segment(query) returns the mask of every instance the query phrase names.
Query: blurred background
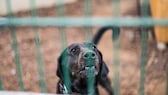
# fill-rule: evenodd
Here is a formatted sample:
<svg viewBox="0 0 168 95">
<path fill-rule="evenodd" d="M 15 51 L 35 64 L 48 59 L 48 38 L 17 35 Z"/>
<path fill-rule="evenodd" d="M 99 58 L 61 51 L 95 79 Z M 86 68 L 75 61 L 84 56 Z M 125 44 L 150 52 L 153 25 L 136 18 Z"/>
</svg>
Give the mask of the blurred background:
<svg viewBox="0 0 168 95">
<path fill-rule="evenodd" d="M 17 44 L 13 44 L 11 35 L 10 31 L 12 30 L 8 26 L 4 27 L 0 26 L 0 77 L 2 81 L 3 86 L 3 90 L 12 91 L 19 91 L 19 83 L 17 71 L 15 61 L 15 52 L 13 48 L 16 45 L 18 45 L 18 52 L 20 57 L 20 61 L 22 69 L 23 80 L 24 86 L 24 90 L 30 92 L 40 92 L 40 82 L 38 68 L 38 63 L 36 51 L 35 36 L 34 28 L 30 26 L 17 26 L 15 29 Z M 142 37 L 140 33 L 140 29 L 136 28 L 127 28 L 121 27 L 120 39 L 119 44 L 120 42 L 120 65 L 119 69 L 120 73 L 119 79 L 120 85 L 120 90 L 119 88 L 120 95 L 139 95 L 140 75 L 140 65 L 141 45 L 141 41 Z M 146 70 L 144 83 L 145 85 L 145 95 L 166 95 L 166 67 L 168 63 L 168 49 L 166 45 L 167 43 L 168 27 L 162 30 L 155 27 L 154 29 L 155 31 L 148 32 L 147 48 L 147 60 L 145 70 Z M 48 26 L 46 27 L 40 27 L 37 29 L 39 34 L 40 42 L 41 46 L 40 49 L 44 71 L 44 79 L 46 83 L 46 88 L 48 93 L 56 93 L 56 82 L 59 80 L 55 73 L 56 69 L 57 59 L 60 54 L 62 50 L 61 33 L 59 27 L 52 27 Z M 91 9 L 90 9 L 92 18 L 97 17 L 113 17 L 114 15 L 113 10 L 119 10 L 118 16 L 123 17 L 141 17 L 140 12 L 140 8 L 143 2 L 139 0 L 120 0 L 118 8 L 114 9 L 114 3 L 117 3 L 110 0 L 90 0 Z M 112 82 L 114 76 L 113 71 L 113 54 L 112 35 L 112 31 L 110 30 L 103 35 L 103 37 L 98 45 L 99 50 L 102 52 L 104 60 L 110 69 L 109 76 Z M 58 8 L 60 5 L 57 0 L 36 0 L 37 14 L 38 17 L 58 17 Z M 70 17 L 81 17 L 86 15 L 84 11 L 84 4 L 85 0 L 65 0 L 64 4 L 65 16 Z M 65 27 L 65 34 L 67 41 L 67 45 L 84 41 L 88 41 L 85 27 Z M 11 0 L 11 5 L 14 17 L 20 18 L 25 17 L 31 17 L 31 13 L 29 0 Z M 150 2 L 150 11 L 149 15 L 158 18 L 168 18 L 168 11 L 166 14 L 166 9 L 168 9 L 168 3 L 166 0 L 162 0 L 156 3 L 157 0 L 152 0 L 156 2 Z M 8 16 L 7 8 L 6 4 L 6 0 L 0 0 L 0 16 L 4 18 Z M 92 37 L 100 29 L 100 25 L 99 27 L 92 27 L 91 31 Z M 106 91 L 100 87 L 100 95 L 107 95 Z M 167 32 L 158 33 L 157 31 L 167 31 Z M 160 38 L 164 38 L 163 40 Z"/>
</svg>

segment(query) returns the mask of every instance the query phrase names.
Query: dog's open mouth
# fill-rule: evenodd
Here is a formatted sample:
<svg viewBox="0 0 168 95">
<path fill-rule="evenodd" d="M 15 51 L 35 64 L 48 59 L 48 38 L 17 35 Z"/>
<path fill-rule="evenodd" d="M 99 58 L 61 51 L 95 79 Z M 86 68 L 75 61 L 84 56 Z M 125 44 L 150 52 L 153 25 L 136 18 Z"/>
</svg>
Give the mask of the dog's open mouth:
<svg viewBox="0 0 168 95">
<path fill-rule="evenodd" d="M 97 55 L 95 55 L 97 54 L 93 52 L 89 52 L 88 55 L 86 51 L 86 53 L 82 54 L 84 53 L 81 53 L 78 59 L 79 59 L 78 62 L 79 69 L 78 69 L 77 73 L 78 77 L 85 78 L 89 77 L 90 76 L 96 77 L 94 76 L 98 75 L 99 69 L 99 59 Z"/>
<path fill-rule="evenodd" d="M 97 71 L 96 66 L 87 66 L 83 67 L 83 68 L 79 70 L 78 75 L 79 73 L 80 77 L 84 78 L 85 76 L 85 78 L 90 76 L 94 76 L 98 75 L 98 69 Z"/>
</svg>

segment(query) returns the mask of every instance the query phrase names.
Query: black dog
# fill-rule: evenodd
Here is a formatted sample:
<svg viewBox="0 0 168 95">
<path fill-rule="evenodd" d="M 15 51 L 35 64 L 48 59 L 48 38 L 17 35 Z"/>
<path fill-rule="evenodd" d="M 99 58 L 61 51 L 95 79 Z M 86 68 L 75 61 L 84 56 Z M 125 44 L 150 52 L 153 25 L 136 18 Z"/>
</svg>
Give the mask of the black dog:
<svg viewBox="0 0 168 95">
<path fill-rule="evenodd" d="M 62 94 L 72 94 L 77 93 L 75 94 L 85 95 L 90 94 L 88 91 L 88 80 L 88 70 L 92 70 L 93 72 L 92 74 L 94 78 L 95 79 L 93 84 L 94 88 L 94 91 L 95 95 L 99 95 L 98 88 L 98 84 L 99 84 L 105 88 L 109 94 L 109 95 L 113 95 L 113 92 L 110 81 L 107 76 L 109 71 L 108 70 L 108 69 L 102 58 L 102 54 L 101 53 L 96 47 L 93 43 L 85 42 L 83 43 L 73 44 L 68 47 L 62 52 L 60 57 L 58 59 L 58 64 L 56 73 L 57 75 L 60 79 L 58 83 L 57 84 L 57 93 Z M 71 90 L 69 93 L 67 90 L 68 88 L 65 83 L 66 80 L 69 81 L 69 87 Z M 65 73 L 66 69 L 68 71 L 69 79 L 65 79 Z M 90 60 L 92 61 L 87 61 Z M 88 64 L 89 63 L 91 64 Z"/>
</svg>

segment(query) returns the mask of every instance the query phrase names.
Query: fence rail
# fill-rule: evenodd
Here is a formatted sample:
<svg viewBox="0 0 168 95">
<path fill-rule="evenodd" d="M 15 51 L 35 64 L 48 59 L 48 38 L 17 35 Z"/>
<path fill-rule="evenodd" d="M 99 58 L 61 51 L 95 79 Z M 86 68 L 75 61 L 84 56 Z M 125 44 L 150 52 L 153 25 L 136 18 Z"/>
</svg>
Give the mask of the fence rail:
<svg viewBox="0 0 168 95">
<path fill-rule="evenodd" d="M 133 27 L 137 27 L 142 26 L 142 27 L 159 26 L 167 26 L 168 24 L 168 19 L 160 19 L 144 18 L 115 18 L 105 17 L 107 18 L 99 17 L 90 18 L 88 17 L 72 17 L 48 18 L 43 18 L 37 17 L 39 18 L 0 18 L 0 26 L 13 26 L 11 25 L 18 26 L 65 26 L 72 27 L 89 26 L 114 26 Z"/>
</svg>

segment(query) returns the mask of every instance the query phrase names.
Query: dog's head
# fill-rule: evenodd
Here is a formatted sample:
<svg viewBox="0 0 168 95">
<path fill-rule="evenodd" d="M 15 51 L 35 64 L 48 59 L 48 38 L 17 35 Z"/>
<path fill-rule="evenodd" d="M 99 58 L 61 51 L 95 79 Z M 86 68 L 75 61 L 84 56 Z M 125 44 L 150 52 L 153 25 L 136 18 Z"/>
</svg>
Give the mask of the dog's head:
<svg viewBox="0 0 168 95">
<path fill-rule="evenodd" d="M 79 79 L 87 79 L 88 73 L 87 71 L 90 70 L 94 71 L 92 72 L 93 76 L 96 77 L 98 76 L 100 78 L 107 77 L 108 70 L 104 62 L 103 61 L 101 52 L 99 51 L 93 43 L 85 42 L 83 43 L 81 43 L 73 44 L 68 47 L 63 51 L 58 59 L 58 63 L 57 70 L 56 72 L 58 77 L 60 77 L 60 79 L 64 78 L 63 75 L 63 69 L 67 69 L 69 72 L 69 73 L 71 80 L 78 78 Z"/>
</svg>

